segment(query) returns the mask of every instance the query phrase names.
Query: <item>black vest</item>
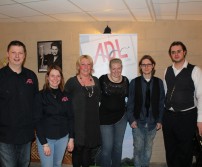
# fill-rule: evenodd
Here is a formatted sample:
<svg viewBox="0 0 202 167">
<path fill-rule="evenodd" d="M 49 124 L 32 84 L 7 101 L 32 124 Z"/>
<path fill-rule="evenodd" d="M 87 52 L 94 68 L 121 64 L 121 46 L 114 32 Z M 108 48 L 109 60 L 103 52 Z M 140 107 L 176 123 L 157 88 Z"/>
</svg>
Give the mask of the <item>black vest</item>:
<svg viewBox="0 0 202 167">
<path fill-rule="evenodd" d="M 181 111 L 190 108 L 194 106 L 194 92 L 195 90 L 194 83 L 191 76 L 193 71 L 194 65 L 188 64 L 187 68 L 183 68 L 181 72 L 176 76 L 175 75 L 172 66 L 168 67 L 165 77 L 165 79 L 167 86 L 167 90 L 165 102 L 166 109 L 170 109 L 171 107 L 176 111 Z"/>
<path fill-rule="evenodd" d="M 159 113 L 159 108 L 160 92 L 159 79 L 156 77 L 152 77 L 153 81 L 152 80 L 153 84 L 151 94 L 151 107 L 153 116 L 155 120 L 158 119 Z M 135 79 L 135 91 L 134 112 L 134 117 L 137 119 L 139 119 L 140 115 L 140 113 L 144 104 L 141 102 L 143 102 L 142 85 L 141 76 L 136 78 Z"/>
</svg>

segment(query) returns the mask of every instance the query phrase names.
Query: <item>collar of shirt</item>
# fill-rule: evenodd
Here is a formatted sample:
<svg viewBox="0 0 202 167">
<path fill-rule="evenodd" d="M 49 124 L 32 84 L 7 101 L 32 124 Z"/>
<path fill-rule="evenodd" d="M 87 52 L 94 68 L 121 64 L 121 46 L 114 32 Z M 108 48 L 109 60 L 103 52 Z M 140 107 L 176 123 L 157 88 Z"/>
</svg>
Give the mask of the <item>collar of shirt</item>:
<svg viewBox="0 0 202 167">
<path fill-rule="evenodd" d="M 54 61 L 53 59 L 54 63 L 58 57 L 59 56 L 54 56 Z"/>
<path fill-rule="evenodd" d="M 146 90 L 146 86 L 147 85 L 146 82 L 150 82 L 150 87 L 152 87 L 153 84 L 153 76 L 152 75 L 150 79 L 145 79 L 144 76 L 142 75 L 142 77 L 141 77 L 142 86 L 143 86 L 143 91 L 145 91 Z M 145 81 L 147 81 L 145 82 Z"/>
<path fill-rule="evenodd" d="M 176 69 L 174 66 L 174 62 L 172 66 L 175 76 L 176 76 L 181 72 L 183 68 L 187 68 L 188 64 L 188 61 L 186 59 L 181 69 Z"/>
<path fill-rule="evenodd" d="M 12 70 L 9 66 L 8 64 L 7 66 L 5 66 L 6 71 L 8 75 L 19 75 L 17 76 L 22 75 L 23 75 L 25 71 L 24 72 L 24 67 L 22 65 L 22 69 L 20 73 L 18 74 Z"/>
</svg>

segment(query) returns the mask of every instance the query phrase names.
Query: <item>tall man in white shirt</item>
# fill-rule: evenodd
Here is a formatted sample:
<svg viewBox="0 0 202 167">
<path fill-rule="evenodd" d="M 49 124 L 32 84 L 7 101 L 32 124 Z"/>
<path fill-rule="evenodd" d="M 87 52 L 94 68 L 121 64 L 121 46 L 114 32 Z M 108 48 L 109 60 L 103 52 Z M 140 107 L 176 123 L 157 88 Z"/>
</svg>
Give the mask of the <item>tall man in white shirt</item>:
<svg viewBox="0 0 202 167">
<path fill-rule="evenodd" d="M 193 146 L 193 137 L 196 131 L 198 125 L 199 134 L 202 135 L 202 72 L 200 68 L 196 66 L 189 64 L 185 58 L 187 53 L 186 47 L 183 43 L 179 41 L 174 41 L 171 45 L 168 51 L 172 61 L 173 65 L 167 68 L 165 72 L 165 78 L 164 83 L 166 95 L 165 106 L 166 109 L 163 120 L 163 130 L 164 140 L 166 152 L 166 159 L 168 167 L 191 167 L 192 162 Z"/>
</svg>

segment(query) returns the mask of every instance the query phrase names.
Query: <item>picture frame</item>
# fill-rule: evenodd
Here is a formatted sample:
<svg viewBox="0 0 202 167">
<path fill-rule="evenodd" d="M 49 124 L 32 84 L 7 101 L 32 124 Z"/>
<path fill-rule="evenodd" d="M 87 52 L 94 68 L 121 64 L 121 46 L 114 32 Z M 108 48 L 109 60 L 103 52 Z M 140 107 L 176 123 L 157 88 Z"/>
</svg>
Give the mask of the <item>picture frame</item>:
<svg viewBox="0 0 202 167">
<path fill-rule="evenodd" d="M 37 44 L 37 48 L 38 66 L 38 72 L 40 73 L 47 72 L 49 66 L 52 65 L 58 65 L 62 70 L 62 41 L 60 40 L 55 40 L 51 41 L 38 41 Z"/>
</svg>

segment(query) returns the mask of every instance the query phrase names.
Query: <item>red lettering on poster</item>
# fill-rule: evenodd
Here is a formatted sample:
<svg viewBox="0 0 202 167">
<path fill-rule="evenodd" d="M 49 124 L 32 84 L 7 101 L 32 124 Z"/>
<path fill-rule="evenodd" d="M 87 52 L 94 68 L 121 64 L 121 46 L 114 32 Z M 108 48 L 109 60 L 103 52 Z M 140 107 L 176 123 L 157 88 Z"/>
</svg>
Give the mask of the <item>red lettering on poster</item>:
<svg viewBox="0 0 202 167">
<path fill-rule="evenodd" d="M 106 58 L 109 62 L 110 58 L 114 58 L 116 57 L 121 58 L 119 59 L 127 58 L 128 56 L 128 54 L 123 54 L 122 56 L 121 52 L 123 48 L 121 50 L 120 48 L 118 39 L 115 40 L 115 46 L 112 41 L 107 41 L 102 44 L 103 43 L 99 43 L 97 49 L 94 61 L 94 64 L 96 64 L 98 57 L 99 56 L 101 56 L 104 63 L 106 60 Z M 104 50 L 105 48 L 105 53 L 107 54 L 104 54 Z M 104 44 L 104 48 L 103 50 L 103 46 Z M 117 52 L 117 56 L 116 55 Z"/>
<path fill-rule="evenodd" d="M 99 54 L 100 55 L 102 56 L 103 62 L 105 62 L 105 57 L 102 45 L 102 43 L 100 43 L 99 42 L 98 47 L 95 57 L 94 64 L 96 64 Z"/>
<path fill-rule="evenodd" d="M 112 52 L 115 50 L 113 43 L 110 41 L 106 41 L 108 42 L 104 42 L 105 50 L 106 50 L 106 54 L 108 58 L 108 61 L 110 58 L 114 58 L 116 56 L 115 53 L 116 52 Z M 110 49 L 110 54 L 109 52 Z"/>
</svg>

